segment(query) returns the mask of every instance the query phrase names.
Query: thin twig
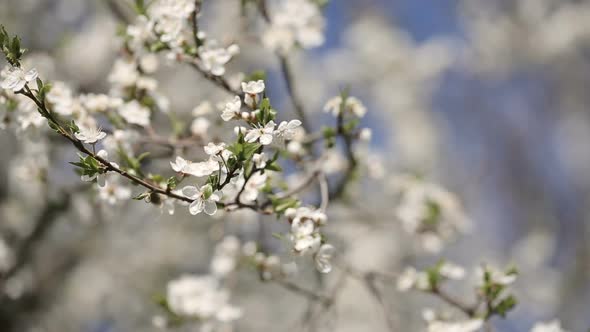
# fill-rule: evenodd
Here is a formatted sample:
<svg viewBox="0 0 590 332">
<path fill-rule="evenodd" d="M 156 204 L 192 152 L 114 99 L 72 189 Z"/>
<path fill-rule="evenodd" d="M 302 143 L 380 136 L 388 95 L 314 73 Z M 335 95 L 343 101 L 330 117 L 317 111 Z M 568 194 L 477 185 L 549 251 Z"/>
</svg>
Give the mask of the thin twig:
<svg viewBox="0 0 590 332">
<path fill-rule="evenodd" d="M 118 4 L 118 2 L 114 0 L 105 0 L 106 4 L 112 14 L 120 21 L 128 25 L 129 24 L 131 23 L 131 20 L 128 15 L 124 11 Z"/>
<path fill-rule="evenodd" d="M 325 306 L 331 305 L 332 299 L 323 295 L 317 294 L 313 291 L 304 288 L 300 286 L 289 281 L 283 280 L 277 280 L 276 283 L 284 288 L 297 294 L 305 297 L 311 300 L 322 303 Z"/>
<path fill-rule="evenodd" d="M 371 294 L 377 301 L 379 303 L 384 315 L 384 319 L 389 330 L 392 331 L 396 331 L 396 325 L 389 311 L 389 307 L 383 296 L 377 286 L 375 281 L 375 277 L 371 274 L 367 274 L 364 279 L 364 284 L 365 286 Z"/>
<path fill-rule="evenodd" d="M 320 172 L 318 176 L 318 181 L 320 188 L 320 192 L 321 200 L 320 209 L 322 212 L 326 212 L 329 202 L 329 189 L 327 179 L 325 173 L 321 172 Z"/>
<path fill-rule="evenodd" d="M 430 290 L 430 293 L 436 296 L 447 303 L 455 307 L 463 312 L 469 317 L 474 317 L 477 311 L 477 305 L 473 306 L 470 306 L 453 297 L 438 287 L 433 288 L 435 289 Z"/>
</svg>

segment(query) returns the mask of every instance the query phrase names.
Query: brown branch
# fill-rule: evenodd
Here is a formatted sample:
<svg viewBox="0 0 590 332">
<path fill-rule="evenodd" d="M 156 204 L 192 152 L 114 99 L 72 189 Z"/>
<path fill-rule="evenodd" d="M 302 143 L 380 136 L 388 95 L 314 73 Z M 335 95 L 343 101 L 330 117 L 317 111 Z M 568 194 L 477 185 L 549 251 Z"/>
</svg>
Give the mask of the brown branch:
<svg viewBox="0 0 590 332">
<path fill-rule="evenodd" d="M 385 322 L 389 330 L 393 332 L 397 330 L 396 325 L 391 316 L 389 312 L 389 307 L 383 296 L 377 286 L 375 276 L 369 273 L 365 276 L 364 280 L 364 284 L 367 289 L 372 296 L 376 299 L 380 306 L 383 312 Z"/>
<path fill-rule="evenodd" d="M 439 287 L 438 286 L 428 292 L 435 295 L 442 300 L 460 310 L 464 313 L 471 318 L 476 315 L 478 305 L 470 306 L 453 297 L 449 294 L 445 292 Z"/>
<path fill-rule="evenodd" d="M 68 133 L 42 102 L 38 100 L 26 84 L 25 89 L 17 92 L 26 96 L 35 102 L 43 116 L 47 118 L 50 123 L 56 128 L 56 132 L 71 142 L 78 150 L 84 154 L 92 157 L 100 163 L 107 171 L 111 171 L 119 174 L 136 184 L 144 187 L 154 193 L 156 193 L 185 202 L 192 203 L 194 200 L 184 196 L 173 193 L 169 188 L 163 188 L 156 184 L 152 183 L 147 180 L 132 174 L 114 165 L 110 162 L 91 151 L 79 140 L 72 135 Z M 245 208 L 260 212 L 264 214 L 270 214 L 272 211 L 263 210 L 260 206 L 245 204 L 238 202 L 232 203 L 218 203 L 218 205 L 227 208 Z"/>
</svg>

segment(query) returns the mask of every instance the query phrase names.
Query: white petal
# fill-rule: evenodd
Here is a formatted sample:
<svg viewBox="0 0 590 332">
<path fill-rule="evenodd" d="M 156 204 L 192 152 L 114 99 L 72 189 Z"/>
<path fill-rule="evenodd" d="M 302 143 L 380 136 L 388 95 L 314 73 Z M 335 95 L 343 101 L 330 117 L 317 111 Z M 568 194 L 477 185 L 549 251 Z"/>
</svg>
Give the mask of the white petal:
<svg viewBox="0 0 590 332">
<path fill-rule="evenodd" d="M 248 132 L 244 138 L 246 141 L 251 143 L 256 141 L 260 136 L 260 134 L 259 130 L 255 129 L 249 131 Z"/>
<path fill-rule="evenodd" d="M 217 210 L 217 206 L 215 201 L 211 200 L 206 200 L 204 203 L 204 212 L 209 215 L 211 215 L 215 214 Z"/>
<path fill-rule="evenodd" d="M 302 124 L 301 121 L 297 120 L 293 120 L 289 122 L 287 127 L 290 129 L 294 129 L 298 127 Z"/>
<path fill-rule="evenodd" d="M 99 152 L 98 150 L 97 156 L 98 156 L 106 160 L 108 160 L 108 152 L 106 150 L 102 149 Z"/>
<path fill-rule="evenodd" d="M 97 185 L 102 188 L 106 186 L 106 178 L 105 174 L 98 174 L 96 177 L 97 181 Z"/>
<path fill-rule="evenodd" d="M 28 82 L 30 82 L 34 80 L 38 77 L 38 73 L 36 69 L 32 68 L 30 71 L 25 74 L 25 80 Z"/>
<path fill-rule="evenodd" d="M 196 187 L 192 186 L 187 186 L 182 189 L 183 196 L 184 195 L 190 198 L 194 198 L 200 195 L 200 192 Z"/>
<path fill-rule="evenodd" d="M 265 134 L 260 137 L 260 143 L 263 145 L 268 145 L 272 143 L 273 137 L 271 134 Z"/>
<path fill-rule="evenodd" d="M 192 202 L 189 206 L 189 211 L 192 215 L 196 215 L 203 211 L 203 200 L 199 198 L 198 198 Z"/>
<path fill-rule="evenodd" d="M 316 262 L 316 267 L 319 272 L 324 273 L 328 273 L 332 270 L 332 266 L 329 260 L 319 259 L 317 259 Z"/>
<path fill-rule="evenodd" d="M 96 177 L 96 174 L 92 176 L 87 175 L 83 175 L 81 176 L 81 180 L 85 182 L 89 182 L 93 181 Z"/>
</svg>

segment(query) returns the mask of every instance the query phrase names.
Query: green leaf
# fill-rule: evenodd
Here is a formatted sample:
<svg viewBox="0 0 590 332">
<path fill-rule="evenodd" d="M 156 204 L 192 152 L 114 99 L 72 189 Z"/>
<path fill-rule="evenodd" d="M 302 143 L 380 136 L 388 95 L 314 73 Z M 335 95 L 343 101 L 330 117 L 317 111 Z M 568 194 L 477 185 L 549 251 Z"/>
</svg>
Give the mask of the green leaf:
<svg viewBox="0 0 590 332">
<path fill-rule="evenodd" d="M 503 317 L 505 317 L 507 313 L 511 310 L 517 305 L 517 301 L 516 298 L 512 295 L 510 295 L 502 300 L 494 307 L 493 311 Z"/>
<path fill-rule="evenodd" d="M 273 171 L 281 172 L 282 170 L 282 169 L 279 164 L 275 161 L 276 162 L 269 163 L 268 162 L 265 168 L 265 169 Z"/>
<path fill-rule="evenodd" d="M 203 198 L 205 199 L 209 199 L 211 196 L 213 192 L 212 186 L 209 184 L 207 184 L 204 188 L 203 194 Z"/>
<path fill-rule="evenodd" d="M 263 70 L 257 70 L 255 71 L 254 71 L 244 78 L 243 82 L 255 81 L 262 80 L 266 80 L 266 72 Z"/>
<path fill-rule="evenodd" d="M 336 136 L 337 133 L 336 129 L 335 129 L 331 127 L 323 127 L 322 130 L 323 137 L 326 139 L 328 139 Z"/>
<path fill-rule="evenodd" d="M 71 120 L 71 122 L 67 124 L 67 126 L 71 131 L 73 133 L 78 133 L 80 130 L 78 126 L 77 125 L 74 120 Z"/>
<path fill-rule="evenodd" d="M 264 98 L 260 104 L 260 107 L 259 107 L 261 111 L 266 111 L 270 110 L 271 106 L 269 98 Z"/>
<path fill-rule="evenodd" d="M 248 160 L 252 158 L 252 157 L 258 150 L 262 145 L 258 143 L 244 143 L 243 148 L 243 154 L 244 160 Z"/>
<path fill-rule="evenodd" d="M 11 52 L 16 56 L 20 55 L 20 39 L 17 37 L 19 36 L 14 36 L 12 41 L 11 48 Z"/>
<path fill-rule="evenodd" d="M 170 190 L 174 190 L 178 184 L 178 180 L 175 176 L 168 178 L 167 183 L 167 189 Z"/>
<path fill-rule="evenodd" d="M 134 200 L 143 200 L 148 197 L 150 196 L 150 192 L 144 192 L 142 193 L 141 193 L 137 195 L 132 198 Z"/>
<path fill-rule="evenodd" d="M 271 197 L 271 202 L 273 206 L 275 213 L 280 214 L 281 214 L 286 210 L 289 208 L 293 208 L 298 206 L 300 201 L 296 199 L 291 197 L 283 198 L 275 198 Z"/>
<path fill-rule="evenodd" d="M 148 157 L 150 154 L 150 152 L 145 152 L 141 154 L 137 157 L 137 161 L 140 162 L 144 159 Z"/>
<path fill-rule="evenodd" d="M 134 6 L 137 13 L 137 14 L 142 15 L 146 15 L 147 13 L 147 8 L 146 8 L 144 0 L 135 0 L 135 6 Z"/>
</svg>

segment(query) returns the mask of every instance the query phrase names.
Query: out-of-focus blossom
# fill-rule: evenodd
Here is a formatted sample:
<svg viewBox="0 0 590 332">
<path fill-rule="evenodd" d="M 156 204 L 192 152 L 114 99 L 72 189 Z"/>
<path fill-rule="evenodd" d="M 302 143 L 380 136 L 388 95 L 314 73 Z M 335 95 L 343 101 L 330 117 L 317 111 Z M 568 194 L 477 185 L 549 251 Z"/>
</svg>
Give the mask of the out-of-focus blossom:
<svg viewBox="0 0 590 332">
<path fill-rule="evenodd" d="M 119 108 L 119 113 L 124 120 L 131 124 L 134 124 L 145 127 L 150 125 L 150 110 L 146 107 L 142 105 L 136 100 L 132 100 Z"/>
<path fill-rule="evenodd" d="M 324 37 L 323 33 L 325 22 L 317 5 L 308 0 L 280 0 L 275 2 L 271 2 L 270 19 L 270 24 L 262 38 L 264 45 L 270 49 L 283 53 L 290 51 L 296 45 L 306 48 L 311 48 L 319 46 L 324 43 Z"/>
<path fill-rule="evenodd" d="M 365 115 L 367 111 L 365 107 L 360 100 L 355 97 L 347 97 L 344 104 L 341 96 L 338 96 L 331 99 L 326 103 L 324 107 L 324 111 L 330 113 L 336 117 L 342 112 L 348 112 L 353 114 L 360 118 L 361 118 Z"/>
<path fill-rule="evenodd" d="M 171 311 L 180 316 L 187 317 L 193 317 L 205 321 L 212 319 L 222 322 L 229 322 L 240 318 L 242 314 L 240 309 L 229 304 L 229 293 L 227 290 L 220 288 L 218 280 L 212 276 L 207 276 L 185 275 L 168 283 L 166 299 L 169 307 Z"/>
<path fill-rule="evenodd" d="M 531 332 L 567 332 L 566 330 L 561 327 L 561 324 L 559 320 L 551 320 L 553 321 L 545 322 L 540 322 L 535 324 L 531 330 Z"/>
</svg>

